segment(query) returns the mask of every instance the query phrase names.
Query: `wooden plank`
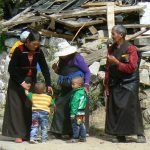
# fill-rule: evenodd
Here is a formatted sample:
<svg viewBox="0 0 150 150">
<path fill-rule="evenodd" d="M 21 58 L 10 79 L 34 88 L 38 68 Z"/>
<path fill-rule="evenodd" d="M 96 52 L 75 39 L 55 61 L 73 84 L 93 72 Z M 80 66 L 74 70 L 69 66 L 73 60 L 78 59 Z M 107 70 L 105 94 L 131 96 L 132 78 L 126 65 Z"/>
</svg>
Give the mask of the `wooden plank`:
<svg viewBox="0 0 150 150">
<path fill-rule="evenodd" d="M 150 28 L 150 24 L 125 24 L 123 25 L 127 28 L 140 28 L 145 27 L 146 28 Z"/>
<path fill-rule="evenodd" d="M 70 18 L 74 17 L 89 16 L 93 16 L 97 15 L 106 14 L 107 12 L 107 7 L 103 6 L 105 7 L 98 7 L 97 9 L 97 7 L 90 9 L 92 8 L 81 10 L 70 11 L 63 13 L 59 14 L 55 14 L 51 15 L 51 17 L 58 18 L 58 19 L 61 18 Z M 115 11 L 114 9 L 115 14 L 121 13 L 125 12 L 123 13 L 128 13 L 136 11 L 140 11 L 144 9 L 147 6 L 135 6 L 125 7 L 121 7 L 115 6 Z M 48 13 L 48 11 L 44 11 L 47 13 Z"/>
<path fill-rule="evenodd" d="M 114 9 L 114 2 L 111 2 L 107 3 L 107 21 L 108 35 L 110 39 L 111 37 L 111 33 L 112 29 L 115 24 L 115 20 Z"/>
<path fill-rule="evenodd" d="M 48 25 L 48 29 L 55 30 L 55 25 L 56 23 L 54 18 L 52 18 L 49 26 Z"/>
<path fill-rule="evenodd" d="M 138 48 L 138 51 L 142 52 L 149 51 L 150 51 L 150 46 L 143 46 L 145 47 Z"/>
<path fill-rule="evenodd" d="M 31 7 L 26 8 L 24 11 L 23 11 L 18 14 L 9 20 L 5 22 L 2 23 L 2 26 L 6 26 L 4 25 L 9 24 L 14 21 L 18 19 L 26 13 L 30 11 L 31 9 Z"/>
<path fill-rule="evenodd" d="M 59 13 L 63 10 L 77 1 L 79 0 L 70 0 L 66 2 L 61 5 L 56 9 L 54 13 Z"/>
<path fill-rule="evenodd" d="M 96 7 L 107 6 L 108 3 L 111 3 L 109 2 L 89 2 L 80 6 L 84 8 L 91 7 Z M 115 4 L 117 4 L 116 2 Z"/>
<path fill-rule="evenodd" d="M 107 51 L 100 50 L 96 50 L 98 51 L 95 51 L 85 57 L 84 56 L 85 62 L 89 65 L 90 65 L 94 62 L 96 61 L 100 61 L 100 59 L 105 58 L 107 55 Z"/>
<path fill-rule="evenodd" d="M 87 2 L 89 0 L 79 0 L 69 8 L 70 10 L 75 9 L 80 6 L 82 5 L 80 4 L 83 4 Z"/>
<path fill-rule="evenodd" d="M 98 33 L 97 29 L 93 26 L 91 26 L 88 28 L 90 32 L 94 35 L 94 34 Z"/>
<path fill-rule="evenodd" d="M 39 1 L 34 4 L 33 4 L 32 8 L 36 7 L 40 7 L 38 6 L 41 5 L 47 2 L 48 1 L 50 0 L 39 0 Z"/>
<path fill-rule="evenodd" d="M 45 10 L 51 7 L 55 2 L 55 0 L 50 0 L 52 1 L 48 1 L 42 5 L 34 9 L 34 11 L 39 11 L 39 12 L 43 10 Z"/>
<path fill-rule="evenodd" d="M 146 28 L 132 35 L 127 37 L 126 40 L 132 40 L 141 35 L 149 30 L 149 29 Z"/>
<path fill-rule="evenodd" d="M 45 20 L 43 21 L 48 20 L 44 18 L 39 16 L 35 16 L 30 18 L 26 17 L 28 18 L 25 17 L 21 19 L 16 20 L 18 21 L 13 21 L 6 25 L 2 27 L 1 26 L 1 30 L 7 30 L 9 27 L 9 29 L 18 25 L 23 24 L 37 22 L 37 19 L 39 23 L 41 21 Z"/>
<path fill-rule="evenodd" d="M 64 34 L 58 34 L 58 33 L 46 30 L 45 31 L 44 29 L 40 31 L 40 34 L 47 37 L 58 37 L 66 39 L 71 41 L 73 38 L 73 36 Z"/>
<path fill-rule="evenodd" d="M 72 28 L 79 28 L 83 26 L 85 23 L 85 26 L 83 27 L 85 27 L 98 24 L 104 23 L 104 21 L 102 20 L 94 20 L 86 22 L 83 22 L 71 21 L 57 20 L 55 21 L 57 22 L 64 25 L 69 27 Z"/>
</svg>

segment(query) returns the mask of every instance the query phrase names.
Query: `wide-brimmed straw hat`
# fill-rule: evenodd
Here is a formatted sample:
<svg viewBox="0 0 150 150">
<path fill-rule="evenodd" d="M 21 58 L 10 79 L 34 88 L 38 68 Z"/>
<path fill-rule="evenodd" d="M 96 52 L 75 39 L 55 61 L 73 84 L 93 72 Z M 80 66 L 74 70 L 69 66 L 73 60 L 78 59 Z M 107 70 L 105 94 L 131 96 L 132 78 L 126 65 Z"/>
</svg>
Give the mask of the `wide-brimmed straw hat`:
<svg viewBox="0 0 150 150">
<path fill-rule="evenodd" d="M 58 52 L 55 53 L 55 57 L 66 56 L 74 53 L 77 52 L 77 47 L 73 46 L 71 46 L 66 40 L 65 42 L 59 43 L 58 46 Z"/>
</svg>

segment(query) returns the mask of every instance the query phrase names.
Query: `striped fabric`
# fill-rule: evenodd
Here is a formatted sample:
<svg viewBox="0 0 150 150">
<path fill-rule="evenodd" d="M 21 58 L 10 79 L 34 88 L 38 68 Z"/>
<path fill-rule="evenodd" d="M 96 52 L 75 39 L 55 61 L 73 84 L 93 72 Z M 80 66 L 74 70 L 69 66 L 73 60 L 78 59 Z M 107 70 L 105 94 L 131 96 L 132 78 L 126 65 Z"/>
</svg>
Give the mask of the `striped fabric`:
<svg viewBox="0 0 150 150">
<path fill-rule="evenodd" d="M 32 105 L 33 105 L 32 109 L 33 111 L 36 110 L 41 110 L 46 111 L 50 113 L 50 106 L 52 102 L 52 97 L 48 95 L 44 94 L 32 94 Z"/>
</svg>

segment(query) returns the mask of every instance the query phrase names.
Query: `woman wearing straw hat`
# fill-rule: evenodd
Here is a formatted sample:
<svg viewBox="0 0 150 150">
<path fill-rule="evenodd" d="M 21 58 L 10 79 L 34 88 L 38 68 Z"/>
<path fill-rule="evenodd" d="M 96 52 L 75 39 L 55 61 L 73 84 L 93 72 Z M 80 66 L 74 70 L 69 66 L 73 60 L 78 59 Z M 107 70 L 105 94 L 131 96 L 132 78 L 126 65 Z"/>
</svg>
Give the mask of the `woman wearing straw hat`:
<svg viewBox="0 0 150 150">
<path fill-rule="evenodd" d="M 54 133 L 56 134 L 54 135 L 71 135 L 72 131 L 71 128 L 71 124 L 69 110 L 69 104 L 72 87 L 71 89 L 71 81 L 74 77 L 79 76 L 84 77 L 84 82 L 85 90 L 87 93 L 88 95 L 88 88 L 90 80 L 90 72 L 88 66 L 81 55 L 77 53 L 77 49 L 75 46 L 71 46 L 67 41 L 63 42 L 58 44 L 58 50 L 60 50 L 54 54 L 56 55 L 54 56 L 59 57 L 59 61 L 57 64 L 53 64 L 53 68 L 56 74 L 57 73 L 59 76 L 58 83 L 61 87 L 61 92 L 56 101 L 56 105 L 57 109 L 54 115 L 54 116 L 51 127 L 51 132 Z M 86 119 L 87 127 L 89 122 L 88 117 L 89 115 L 87 113 L 87 121 Z"/>
</svg>

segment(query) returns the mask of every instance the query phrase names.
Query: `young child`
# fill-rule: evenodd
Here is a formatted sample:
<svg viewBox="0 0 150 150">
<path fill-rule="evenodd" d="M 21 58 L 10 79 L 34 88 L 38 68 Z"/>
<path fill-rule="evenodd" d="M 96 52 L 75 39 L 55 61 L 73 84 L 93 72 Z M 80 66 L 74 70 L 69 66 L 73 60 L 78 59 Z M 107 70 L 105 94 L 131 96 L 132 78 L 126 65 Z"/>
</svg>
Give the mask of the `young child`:
<svg viewBox="0 0 150 150">
<path fill-rule="evenodd" d="M 84 124 L 85 120 L 85 109 L 87 101 L 87 95 L 84 89 L 83 85 L 84 81 L 83 83 L 83 78 L 81 77 L 77 77 L 72 80 L 72 87 L 73 89 L 71 99 L 70 105 L 71 109 L 70 115 L 72 123 L 73 135 L 73 140 L 72 138 L 71 143 L 75 143 L 79 141 L 82 142 L 86 142 L 86 129 Z"/>
<path fill-rule="evenodd" d="M 11 58 L 13 54 L 15 50 L 15 49 L 21 45 L 23 45 L 23 44 L 26 40 L 30 33 L 29 31 L 25 31 L 23 32 L 22 32 L 20 36 L 20 40 L 17 40 L 14 44 L 10 50 L 9 55 Z"/>
<path fill-rule="evenodd" d="M 25 92 L 28 98 L 28 99 L 32 101 L 32 122 L 30 136 L 30 143 L 34 144 L 38 143 L 37 140 L 38 133 L 40 126 L 41 128 L 42 138 L 42 142 L 46 142 L 48 139 L 48 123 L 50 110 L 50 106 L 55 106 L 54 101 L 51 96 L 50 96 L 46 94 L 45 95 L 45 91 L 46 87 L 44 83 L 36 83 L 34 93 L 26 91 Z"/>
</svg>

